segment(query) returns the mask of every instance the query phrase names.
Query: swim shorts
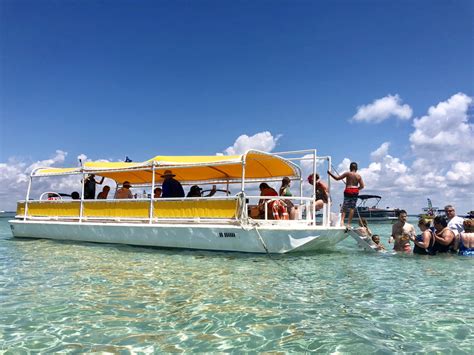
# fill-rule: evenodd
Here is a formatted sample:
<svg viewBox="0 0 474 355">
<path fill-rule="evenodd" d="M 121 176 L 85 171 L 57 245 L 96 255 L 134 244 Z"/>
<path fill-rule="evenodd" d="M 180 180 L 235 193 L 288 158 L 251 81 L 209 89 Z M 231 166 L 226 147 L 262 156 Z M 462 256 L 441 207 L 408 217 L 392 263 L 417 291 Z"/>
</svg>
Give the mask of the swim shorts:
<svg viewBox="0 0 474 355">
<path fill-rule="evenodd" d="M 348 212 L 349 212 L 350 209 L 352 209 L 356 208 L 356 206 L 358 198 L 358 193 L 353 194 L 345 192 L 344 193 L 344 200 L 342 208 L 343 211 Z"/>
</svg>

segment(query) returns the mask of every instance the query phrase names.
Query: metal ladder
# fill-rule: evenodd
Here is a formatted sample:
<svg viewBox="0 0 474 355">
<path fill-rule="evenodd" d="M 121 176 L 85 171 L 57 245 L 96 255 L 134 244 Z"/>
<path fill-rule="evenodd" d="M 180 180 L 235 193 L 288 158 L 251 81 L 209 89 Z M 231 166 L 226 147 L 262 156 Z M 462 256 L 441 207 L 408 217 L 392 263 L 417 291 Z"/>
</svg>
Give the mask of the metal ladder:
<svg viewBox="0 0 474 355">
<path fill-rule="evenodd" d="M 347 232 L 357 243 L 358 246 L 366 251 L 373 252 L 387 252 L 384 250 L 379 250 L 377 249 L 377 245 L 374 243 L 370 237 L 364 236 L 359 235 L 354 229 L 348 229 Z"/>
</svg>

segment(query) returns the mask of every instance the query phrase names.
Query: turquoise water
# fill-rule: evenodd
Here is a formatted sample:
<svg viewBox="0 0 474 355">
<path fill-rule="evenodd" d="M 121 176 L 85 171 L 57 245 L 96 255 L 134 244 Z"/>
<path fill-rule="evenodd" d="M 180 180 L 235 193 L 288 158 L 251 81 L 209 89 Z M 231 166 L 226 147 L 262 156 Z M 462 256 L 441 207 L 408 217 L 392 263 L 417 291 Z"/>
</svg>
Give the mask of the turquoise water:
<svg viewBox="0 0 474 355">
<path fill-rule="evenodd" d="M 308 351 L 366 353 L 419 352 L 472 353 L 474 341 L 473 292 L 473 259 L 454 256 L 439 256 L 435 257 L 371 254 L 357 249 L 353 240 L 347 239 L 333 251 L 302 255 L 272 256 L 173 250 L 87 243 L 74 243 L 43 240 L 13 239 L 6 219 L 0 219 L 0 351 L 63 352 L 211 352 L 304 352 Z M 371 225 L 372 231 L 381 234 L 385 244 L 391 225 Z"/>
</svg>

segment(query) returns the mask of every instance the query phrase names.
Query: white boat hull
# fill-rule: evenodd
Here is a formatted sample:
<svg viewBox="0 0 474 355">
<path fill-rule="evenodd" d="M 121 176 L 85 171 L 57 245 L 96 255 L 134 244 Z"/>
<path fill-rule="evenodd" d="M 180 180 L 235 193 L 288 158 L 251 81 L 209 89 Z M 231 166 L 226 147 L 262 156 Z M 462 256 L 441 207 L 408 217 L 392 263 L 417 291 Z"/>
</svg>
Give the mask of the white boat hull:
<svg viewBox="0 0 474 355">
<path fill-rule="evenodd" d="M 221 251 L 230 251 L 256 253 L 286 253 L 298 251 L 309 251 L 329 249 L 347 237 L 348 235 L 343 227 L 333 227 L 290 225 L 284 226 L 268 225 L 255 227 L 226 224 L 172 224 L 94 223 L 86 222 L 44 221 L 36 221 L 10 220 L 13 237 L 42 238 L 60 240 L 123 244 L 172 248 L 199 249 Z"/>
</svg>

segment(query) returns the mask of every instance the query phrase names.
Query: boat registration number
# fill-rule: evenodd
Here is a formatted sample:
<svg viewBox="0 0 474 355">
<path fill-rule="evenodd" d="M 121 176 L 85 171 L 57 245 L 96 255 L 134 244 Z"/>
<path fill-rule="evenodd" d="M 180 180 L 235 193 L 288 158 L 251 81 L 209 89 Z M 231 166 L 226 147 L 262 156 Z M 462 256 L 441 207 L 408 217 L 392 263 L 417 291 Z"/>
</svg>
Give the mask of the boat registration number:
<svg viewBox="0 0 474 355">
<path fill-rule="evenodd" d="M 233 232 L 219 232 L 218 235 L 220 238 L 235 238 L 236 236 L 237 235 Z"/>
</svg>

